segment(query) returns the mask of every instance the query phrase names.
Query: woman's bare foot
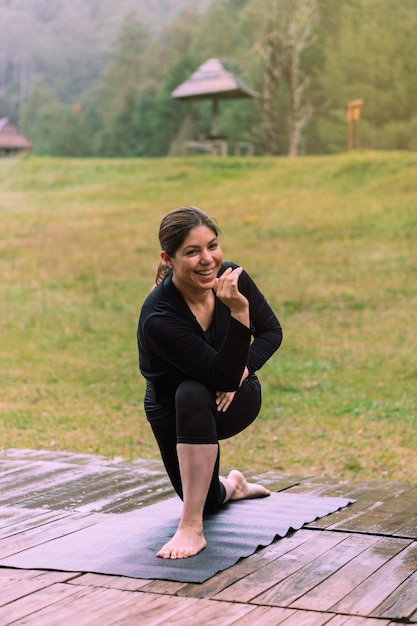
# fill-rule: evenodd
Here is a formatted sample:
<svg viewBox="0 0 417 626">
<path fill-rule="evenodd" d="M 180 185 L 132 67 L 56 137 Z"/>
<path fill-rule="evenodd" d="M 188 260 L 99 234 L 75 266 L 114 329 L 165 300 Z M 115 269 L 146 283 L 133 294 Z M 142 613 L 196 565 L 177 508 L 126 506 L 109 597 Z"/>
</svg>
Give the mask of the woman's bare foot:
<svg viewBox="0 0 417 626">
<path fill-rule="evenodd" d="M 233 484 L 234 488 L 230 496 L 230 500 L 238 500 L 252 498 L 264 497 L 268 496 L 272 493 L 263 486 L 255 483 L 249 483 L 241 472 L 237 470 L 232 470 L 226 480 Z"/>
<path fill-rule="evenodd" d="M 202 530 L 197 530 L 189 526 L 181 527 L 181 523 L 176 532 L 170 541 L 165 544 L 157 554 L 157 557 L 168 559 L 181 559 L 190 557 L 195 555 L 202 551 L 206 546 L 206 541 Z"/>
<path fill-rule="evenodd" d="M 184 559 L 195 555 L 202 551 L 206 546 L 206 540 L 204 536 L 202 524 L 188 523 L 182 520 L 179 525 L 177 530 L 172 539 L 165 544 L 157 554 L 157 557 L 168 559 Z M 221 479 L 226 489 L 226 500 L 238 500 L 270 496 L 271 492 L 263 486 L 255 483 L 249 483 L 241 472 L 237 470 L 232 470 L 226 479 L 222 478 Z"/>
</svg>

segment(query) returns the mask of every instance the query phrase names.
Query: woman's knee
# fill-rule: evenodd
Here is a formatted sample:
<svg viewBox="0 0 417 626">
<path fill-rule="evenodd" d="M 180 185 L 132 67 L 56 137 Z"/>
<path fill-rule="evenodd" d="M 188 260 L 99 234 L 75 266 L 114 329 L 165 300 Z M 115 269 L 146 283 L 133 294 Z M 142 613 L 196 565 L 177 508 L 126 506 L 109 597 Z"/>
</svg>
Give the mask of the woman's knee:
<svg viewBox="0 0 417 626">
<path fill-rule="evenodd" d="M 178 387 L 176 391 L 175 398 L 176 408 L 182 410 L 184 407 L 186 410 L 195 409 L 197 410 L 211 404 L 214 400 L 214 393 L 205 385 L 197 381 L 190 379 L 185 379 Z"/>
<path fill-rule="evenodd" d="M 191 380 L 187 379 L 182 382 L 177 389 L 175 398 L 176 412 L 177 441 L 184 443 L 217 443 L 217 441 L 215 393 L 206 386 L 198 381 Z"/>
</svg>

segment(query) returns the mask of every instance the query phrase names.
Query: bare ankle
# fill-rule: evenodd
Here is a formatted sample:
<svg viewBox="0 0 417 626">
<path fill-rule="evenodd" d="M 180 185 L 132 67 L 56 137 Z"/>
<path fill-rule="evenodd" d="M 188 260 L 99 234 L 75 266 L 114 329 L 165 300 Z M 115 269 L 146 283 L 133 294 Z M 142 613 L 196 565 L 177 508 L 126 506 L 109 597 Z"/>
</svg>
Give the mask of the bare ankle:
<svg viewBox="0 0 417 626">
<path fill-rule="evenodd" d="M 202 519 L 200 520 L 181 518 L 178 526 L 177 531 L 190 531 L 196 534 L 203 534 L 204 529 L 203 528 L 203 523 Z"/>
</svg>

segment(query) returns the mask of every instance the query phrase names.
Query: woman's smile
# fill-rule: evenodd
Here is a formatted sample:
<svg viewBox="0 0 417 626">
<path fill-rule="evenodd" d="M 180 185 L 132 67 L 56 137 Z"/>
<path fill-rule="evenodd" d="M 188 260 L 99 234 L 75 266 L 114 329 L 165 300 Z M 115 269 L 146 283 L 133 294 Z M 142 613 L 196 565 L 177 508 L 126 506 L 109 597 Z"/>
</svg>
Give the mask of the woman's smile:
<svg viewBox="0 0 417 626">
<path fill-rule="evenodd" d="M 212 270 L 196 270 L 196 273 L 201 276 L 206 277 L 210 277 L 213 275 L 214 271 L 214 269 L 210 269 Z"/>
</svg>

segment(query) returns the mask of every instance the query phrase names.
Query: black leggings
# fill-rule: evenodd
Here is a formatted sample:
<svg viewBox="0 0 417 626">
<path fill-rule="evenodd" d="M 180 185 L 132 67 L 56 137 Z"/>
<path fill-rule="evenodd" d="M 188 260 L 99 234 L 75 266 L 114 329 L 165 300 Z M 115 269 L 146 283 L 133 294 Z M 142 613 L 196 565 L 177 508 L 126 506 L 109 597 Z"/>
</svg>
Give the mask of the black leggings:
<svg viewBox="0 0 417 626">
<path fill-rule="evenodd" d="M 216 395 L 202 383 L 189 379 L 183 381 L 176 390 L 175 397 L 172 401 L 156 401 L 153 388 L 148 383 L 144 403 L 147 418 L 150 423 L 161 453 L 163 462 L 174 489 L 182 500 L 182 487 L 176 447 L 177 443 L 200 444 L 218 444 L 219 440 L 229 438 L 242 431 L 254 421 L 258 414 L 261 406 L 261 388 L 257 375 L 251 375 L 242 384 L 226 412 L 218 412 L 215 401 Z M 219 478 L 220 453 L 218 452 L 217 458 L 205 506 L 205 512 L 215 509 L 223 502 L 226 494 L 225 489 Z"/>
</svg>

